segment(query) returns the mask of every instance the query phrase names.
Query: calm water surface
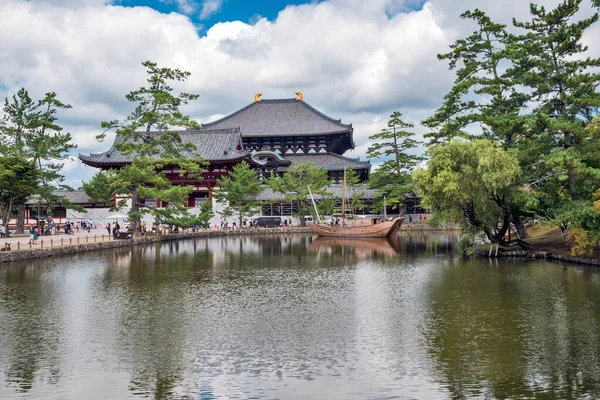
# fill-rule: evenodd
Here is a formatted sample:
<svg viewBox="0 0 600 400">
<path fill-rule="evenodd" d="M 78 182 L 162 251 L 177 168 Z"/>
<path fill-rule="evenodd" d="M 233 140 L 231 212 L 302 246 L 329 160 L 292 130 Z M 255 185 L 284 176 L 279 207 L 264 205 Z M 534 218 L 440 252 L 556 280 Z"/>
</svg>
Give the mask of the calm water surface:
<svg viewBox="0 0 600 400">
<path fill-rule="evenodd" d="M 221 238 L 187 241 L 0 266 L 0 398 L 89 399 L 119 398 L 266 399 L 513 398 L 600 398 L 600 270 L 545 262 L 462 260 L 452 255 L 456 237 L 437 235 L 400 236 L 395 241 L 349 241 L 314 239 L 308 235 L 253 238 Z"/>
</svg>

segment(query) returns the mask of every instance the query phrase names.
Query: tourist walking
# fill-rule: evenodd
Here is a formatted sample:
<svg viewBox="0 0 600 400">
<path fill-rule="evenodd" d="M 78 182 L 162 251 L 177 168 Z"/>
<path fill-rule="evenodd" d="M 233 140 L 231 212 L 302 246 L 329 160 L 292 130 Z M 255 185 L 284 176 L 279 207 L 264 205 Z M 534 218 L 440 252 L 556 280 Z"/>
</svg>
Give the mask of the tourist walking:
<svg viewBox="0 0 600 400">
<path fill-rule="evenodd" d="M 0 238 L 5 238 L 6 236 L 6 227 L 5 225 L 1 225 L 0 228 Z"/>
</svg>

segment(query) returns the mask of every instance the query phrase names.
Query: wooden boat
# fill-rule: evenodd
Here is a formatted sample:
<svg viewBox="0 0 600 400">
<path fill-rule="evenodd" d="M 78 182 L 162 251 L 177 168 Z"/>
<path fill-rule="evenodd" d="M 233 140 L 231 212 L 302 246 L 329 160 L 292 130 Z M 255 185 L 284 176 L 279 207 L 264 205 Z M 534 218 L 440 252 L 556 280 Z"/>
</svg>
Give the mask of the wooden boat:
<svg viewBox="0 0 600 400">
<path fill-rule="evenodd" d="M 343 221 L 346 226 L 332 226 L 328 224 L 315 222 L 308 224 L 309 228 L 316 234 L 320 236 L 328 237 L 383 238 L 395 235 L 398 231 L 405 217 L 399 217 L 388 221 L 381 222 L 377 220 L 355 220 L 352 224 L 347 220 Z"/>
<path fill-rule="evenodd" d="M 338 216 L 334 215 L 334 217 L 342 217 L 337 219 L 339 225 L 335 226 L 327 223 L 321 220 L 313 195 L 309 186 L 308 188 L 309 192 L 318 222 L 309 223 L 308 226 L 316 235 L 327 237 L 369 238 L 382 238 L 389 237 L 397 233 L 404 219 L 402 215 L 394 219 L 387 220 L 385 212 L 386 209 L 384 196 L 384 216 L 382 220 L 378 218 L 368 219 L 355 218 L 353 215 L 348 216 L 345 211 L 346 195 L 346 170 L 344 169 L 343 191 L 342 202 L 342 213 Z"/>
</svg>

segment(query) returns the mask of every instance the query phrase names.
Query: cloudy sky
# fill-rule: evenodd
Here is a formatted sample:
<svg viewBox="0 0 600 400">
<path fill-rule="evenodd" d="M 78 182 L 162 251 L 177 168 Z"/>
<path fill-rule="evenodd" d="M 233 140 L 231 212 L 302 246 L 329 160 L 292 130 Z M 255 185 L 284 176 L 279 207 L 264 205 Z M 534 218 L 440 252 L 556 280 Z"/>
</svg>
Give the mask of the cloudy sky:
<svg viewBox="0 0 600 400">
<path fill-rule="evenodd" d="M 512 16 L 527 19 L 528 2 L 524 0 L 333 0 L 322 1 L 276 0 L 0 0 L 0 98 L 10 96 L 23 86 L 37 99 L 50 90 L 57 92 L 60 98 L 74 107 L 61 115 L 60 121 L 73 136 L 81 153 L 100 152 L 109 148 L 112 139 L 99 144 L 95 139 L 101 121 L 124 118 L 133 108 L 123 96 L 146 82 L 141 62 L 147 60 L 190 71 L 192 75 L 182 88 L 186 91 L 200 95 L 199 100 L 185 110 L 195 119 L 207 122 L 230 113 L 250 103 L 257 92 L 263 93 L 263 98 L 292 98 L 295 91 L 302 91 L 307 102 L 329 115 L 354 125 L 357 148 L 346 155 L 364 158 L 369 135 L 381 130 L 391 111 L 400 110 L 408 121 L 416 124 L 432 113 L 452 84 L 454 74 L 435 57 L 457 39 L 472 31 L 475 26 L 458 18 L 461 12 L 479 7 L 499 22 L 510 24 Z M 66 163 L 64 170 L 70 183 L 76 187 L 96 171 L 74 159 Z M 600 36 L 598 26 L 584 38 L 590 46 L 590 54 L 600 55 L 600 45 L 592 38 Z M 591 5 L 585 0 L 581 16 L 592 13 Z M 537 0 L 540 5 L 555 6 L 559 0 Z M 415 129 L 420 135 L 424 130 L 418 125 Z"/>
</svg>

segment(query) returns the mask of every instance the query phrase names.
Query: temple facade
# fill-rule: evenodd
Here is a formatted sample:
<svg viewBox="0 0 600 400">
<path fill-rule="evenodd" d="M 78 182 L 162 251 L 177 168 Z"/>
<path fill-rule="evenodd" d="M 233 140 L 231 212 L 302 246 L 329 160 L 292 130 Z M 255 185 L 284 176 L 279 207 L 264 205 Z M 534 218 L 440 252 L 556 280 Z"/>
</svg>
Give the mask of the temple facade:
<svg viewBox="0 0 600 400">
<path fill-rule="evenodd" d="M 354 148 L 352 125 L 330 117 L 314 108 L 304 101 L 301 93 L 297 92 L 297 97 L 288 99 L 263 99 L 257 94 L 254 102 L 219 120 L 209 123 L 203 124 L 203 129 L 196 131 L 188 130 L 179 132 L 183 142 L 193 143 L 197 148 L 196 153 L 209 163 L 202 174 L 202 180 L 191 180 L 185 177 L 180 177 L 178 169 L 162 170 L 172 182 L 178 184 L 192 185 L 194 189 L 188 200 L 188 207 L 199 207 L 203 200 L 212 199 L 212 192 L 218 179 L 228 174 L 234 166 L 243 161 L 247 161 L 256 171 L 260 180 L 264 179 L 272 174 L 282 175 L 293 165 L 308 163 L 324 168 L 328 173 L 329 178 L 336 183 L 341 183 L 344 169 L 354 169 L 362 182 L 368 181 L 371 166 L 370 162 L 342 156 L 345 152 Z M 101 169 L 119 168 L 131 163 L 133 155 L 122 155 L 113 145 L 109 150 L 102 153 L 78 156 L 84 164 Z M 118 135 L 115 140 L 120 141 Z"/>
</svg>

